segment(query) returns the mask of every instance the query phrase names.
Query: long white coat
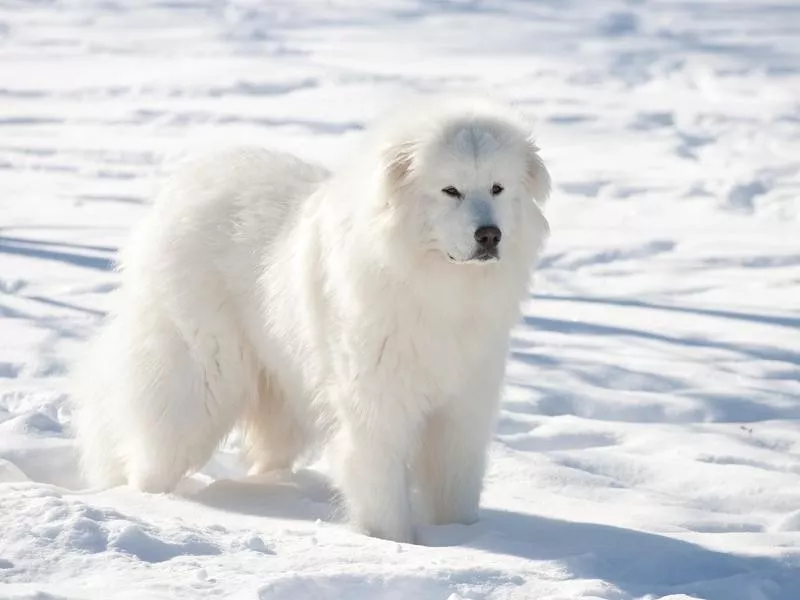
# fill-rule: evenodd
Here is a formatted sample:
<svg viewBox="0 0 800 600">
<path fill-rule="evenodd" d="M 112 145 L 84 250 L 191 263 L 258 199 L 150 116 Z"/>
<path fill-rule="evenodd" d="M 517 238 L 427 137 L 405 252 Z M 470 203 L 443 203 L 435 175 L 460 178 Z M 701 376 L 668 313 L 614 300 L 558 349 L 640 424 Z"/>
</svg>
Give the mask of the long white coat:
<svg viewBox="0 0 800 600">
<path fill-rule="evenodd" d="M 215 154 L 183 169 L 167 182 L 150 214 L 121 255 L 123 282 L 113 314 L 78 372 L 75 395 L 77 431 L 87 477 L 97 485 L 128 483 L 147 492 L 170 491 L 183 475 L 204 465 L 223 436 L 238 422 L 244 426 L 246 451 L 257 472 L 290 467 L 305 453 L 327 442 L 334 456 L 334 477 L 341 489 L 352 521 L 366 533 L 401 541 L 415 540 L 410 490 L 418 487 L 426 521 L 440 523 L 476 520 L 487 447 L 493 429 L 511 329 L 517 319 L 534 261 L 548 229 L 537 202 L 546 200 L 550 179 L 522 124 L 505 109 L 477 102 L 434 104 L 387 121 L 368 137 L 361 152 L 337 176 L 293 157 L 255 148 L 241 148 Z M 498 257 L 476 258 L 476 227 L 494 225 L 502 232 Z"/>
</svg>

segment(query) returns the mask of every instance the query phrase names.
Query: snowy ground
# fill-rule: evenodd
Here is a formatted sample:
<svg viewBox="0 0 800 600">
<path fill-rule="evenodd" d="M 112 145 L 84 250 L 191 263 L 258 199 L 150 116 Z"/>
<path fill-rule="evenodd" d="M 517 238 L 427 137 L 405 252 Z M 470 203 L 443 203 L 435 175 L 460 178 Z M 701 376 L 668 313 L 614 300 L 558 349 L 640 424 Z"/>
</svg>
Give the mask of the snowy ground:
<svg viewBox="0 0 800 600">
<path fill-rule="evenodd" d="M 0 3 L 0 598 L 188 598 L 444 600 L 518 598 L 528 600 L 607 599 L 798 600 L 800 592 L 800 5 L 792 1 L 661 1 L 317 0 L 55 0 Z M 358 536 L 333 518 L 329 487 L 315 471 L 263 481 L 243 479 L 233 440 L 175 496 L 148 496 L 125 489 L 85 492 L 77 473 L 65 393 L 65 368 L 83 340 L 97 328 L 118 279 L 108 264 L 143 212 L 163 159 L 220 139 L 257 141 L 335 165 L 371 116 L 408 90 L 487 90 L 524 106 L 537 119 L 539 139 L 556 184 L 549 210 L 553 235 L 514 346 L 480 524 L 425 530 L 426 546 L 399 545 Z"/>
</svg>

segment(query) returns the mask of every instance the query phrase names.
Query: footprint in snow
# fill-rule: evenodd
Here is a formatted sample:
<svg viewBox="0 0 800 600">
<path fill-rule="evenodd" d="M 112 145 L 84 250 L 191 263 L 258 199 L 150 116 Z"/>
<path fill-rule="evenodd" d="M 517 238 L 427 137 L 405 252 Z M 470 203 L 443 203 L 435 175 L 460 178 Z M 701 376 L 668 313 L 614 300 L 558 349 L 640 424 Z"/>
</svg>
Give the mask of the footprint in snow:
<svg viewBox="0 0 800 600">
<path fill-rule="evenodd" d="M 111 543 L 109 547 L 134 556 L 140 560 L 151 563 L 160 563 L 184 555 L 193 555 L 197 556 L 210 555 L 217 555 L 222 552 L 217 546 L 193 534 L 188 535 L 182 542 L 167 542 L 152 535 L 137 525 L 129 525 L 122 530 Z"/>
</svg>

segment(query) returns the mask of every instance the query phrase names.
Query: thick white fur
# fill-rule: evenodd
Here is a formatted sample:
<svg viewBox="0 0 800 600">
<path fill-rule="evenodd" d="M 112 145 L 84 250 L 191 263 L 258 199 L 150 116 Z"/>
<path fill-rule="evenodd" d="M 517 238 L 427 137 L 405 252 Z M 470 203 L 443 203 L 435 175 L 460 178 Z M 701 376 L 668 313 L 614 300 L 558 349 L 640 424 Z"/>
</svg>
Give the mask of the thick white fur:
<svg viewBox="0 0 800 600">
<path fill-rule="evenodd" d="M 96 485 L 127 483 L 151 493 L 171 490 L 184 475 L 203 466 L 221 439 L 239 422 L 244 427 L 246 449 L 256 472 L 289 467 L 322 441 L 333 451 L 334 474 L 353 522 L 368 534 L 401 541 L 414 540 L 410 489 L 416 489 L 428 521 L 438 523 L 476 521 L 487 449 L 495 419 L 511 327 L 516 323 L 535 259 L 549 228 L 539 208 L 549 192 L 549 177 L 522 122 L 509 110 L 481 101 L 434 101 L 414 106 L 378 124 L 348 167 L 335 175 L 287 155 L 251 148 L 234 149 L 194 163 L 172 177 L 122 256 L 123 282 L 112 318 L 77 374 L 75 421 L 86 475 Z M 499 261 L 473 262 L 475 228 L 495 224 L 502 230 Z M 440 190 L 454 185 L 465 197 L 452 199 Z M 489 191 L 495 182 L 506 188 L 494 198 Z"/>
</svg>

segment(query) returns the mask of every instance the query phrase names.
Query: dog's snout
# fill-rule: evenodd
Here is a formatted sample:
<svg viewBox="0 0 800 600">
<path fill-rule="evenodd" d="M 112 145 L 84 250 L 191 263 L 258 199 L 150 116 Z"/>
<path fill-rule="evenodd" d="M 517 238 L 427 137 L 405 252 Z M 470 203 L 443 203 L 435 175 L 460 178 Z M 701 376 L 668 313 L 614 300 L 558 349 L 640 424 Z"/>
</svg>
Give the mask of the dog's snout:
<svg viewBox="0 0 800 600">
<path fill-rule="evenodd" d="M 483 226 L 477 228 L 474 234 L 475 241 L 482 250 L 491 251 L 496 249 L 500 242 L 502 236 L 501 231 L 497 226 L 491 225 Z"/>
</svg>

